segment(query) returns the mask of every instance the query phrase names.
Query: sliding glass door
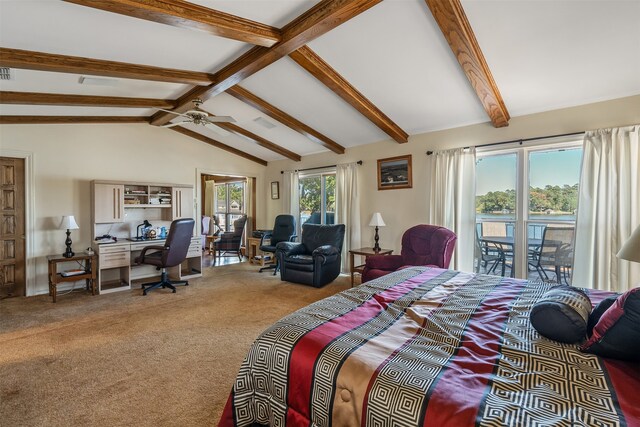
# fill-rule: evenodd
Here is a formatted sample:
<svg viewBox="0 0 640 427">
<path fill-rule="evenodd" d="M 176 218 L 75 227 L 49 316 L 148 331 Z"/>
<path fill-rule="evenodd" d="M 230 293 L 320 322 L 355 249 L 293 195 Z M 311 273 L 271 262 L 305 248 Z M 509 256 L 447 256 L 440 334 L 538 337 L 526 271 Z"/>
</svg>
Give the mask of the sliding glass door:
<svg viewBox="0 0 640 427">
<path fill-rule="evenodd" d="M 516 149 L 505 152 L 486 152 L 478 155 L 476 176 L 477 182 L 476 207 L 476 244 L 475 271 L 498 275 L 542 280 L 560 283 L 570 283 L 572 270 L 575 215 L 577 207 L 578 187 L 582 150 L 575 142 L 562 145 Z"/>
</svg>

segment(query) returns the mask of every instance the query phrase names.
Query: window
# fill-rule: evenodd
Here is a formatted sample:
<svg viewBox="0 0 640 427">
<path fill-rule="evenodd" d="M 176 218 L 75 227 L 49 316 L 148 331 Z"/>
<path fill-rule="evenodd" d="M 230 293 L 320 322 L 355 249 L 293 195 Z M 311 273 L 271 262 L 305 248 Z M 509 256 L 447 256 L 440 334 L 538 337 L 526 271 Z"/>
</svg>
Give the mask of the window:
<svg viewBox="0 0 640 427">
<path fill-rule="evenodd" d="M 299 224 L 311 223 L 314 224 L 334 224 L 335 210 L 335 172 L 317 174 L 300 176 L 299 180 L 300 208 Z"/>
<path fill-rule="evenodd" d="M 510 150 L 506 153 L 489 152 L 478 155 L 476 175 L 476 271 L 500 275 L 566 283 L 570 282 L 573 254 L 573 241 L 582 150 L 577 143 Z"/>
<path fill-rule="evenodd" d="M 215 203 L 216 209 L 215 213 L 218 219 L 220 228 L 224 231 L 230 231 L 234 221 L 245 214 L 245 181 L 235 182 L 216 184 L 216 201 Z"/>
</svg>

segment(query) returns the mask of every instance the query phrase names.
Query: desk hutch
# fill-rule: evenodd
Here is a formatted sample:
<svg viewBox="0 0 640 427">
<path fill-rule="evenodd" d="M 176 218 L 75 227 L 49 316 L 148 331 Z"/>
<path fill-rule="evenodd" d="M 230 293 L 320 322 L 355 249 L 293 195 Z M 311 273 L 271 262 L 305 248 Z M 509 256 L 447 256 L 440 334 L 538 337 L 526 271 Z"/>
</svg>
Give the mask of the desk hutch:
<svg viewBox="0 0 640 427">
<path fill-rule="evenodd" d="M 94 240 L 93 247 L 98 257 L 98 292 L 105 293 L 130 289 L 132 280 L 158 276 L 159 272 L 152 265 L 136 265 L 134 260 L 146 246 L 163 246 L 164 239 L 157 238 L 136 241 L 136 224 L 143 218 L 168 227 L 171 221 L 182 218 L 194 218 L 195 203 L 193 186 L 186 185 L 111 181 L 92 181 L 92 201 L 93 239 L 106 233 L 118 238 L 115 242 L 110 239 L 99 241 Z M 168 273 L 172 279 L 183 280 L 202 276 L 202 250 L 200 237 L 193 237 L 185 261 L 179 266 L 169 268 Z"/>
</svg>

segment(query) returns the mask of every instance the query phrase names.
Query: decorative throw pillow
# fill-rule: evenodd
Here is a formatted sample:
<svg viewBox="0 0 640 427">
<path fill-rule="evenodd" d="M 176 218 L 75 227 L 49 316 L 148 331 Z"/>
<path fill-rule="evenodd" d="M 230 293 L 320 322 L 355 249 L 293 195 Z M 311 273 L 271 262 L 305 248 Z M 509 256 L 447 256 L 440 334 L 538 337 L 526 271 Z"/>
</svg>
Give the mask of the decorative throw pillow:
<svg viewBox="0 0 640 427">
<path fill-rule="evenodd" d="M 587 342 L 580 348 L 583 351 L 605 357 L 635 361 L 640 361 L 640 288 L 634 288 L 618 297 L 614 303 L 605 311 L 593 329 L 593 333 Z"/>
<path fill-rule="evenodd" d="M 608 297 L 604 299 L 599 303 L 598 303 L 589 316 L 587 327 L 587 337 L 592 337 L 593 329 L 600 319 L 604 313 L 616 300 L 620 296 L 616 294 Z"/>
<path fill-rule="evenodd" d="M 588 318 L 592 307 L 590 300 L 584 291 L 570 286 L 560 286 L 550 289 L 533 307 L 530 314 L 530 320 L 534 328 L 542 335 L 550 339 L 566 343 L 576 343 L 583 340 L 586 335 Z"/>
</svg>

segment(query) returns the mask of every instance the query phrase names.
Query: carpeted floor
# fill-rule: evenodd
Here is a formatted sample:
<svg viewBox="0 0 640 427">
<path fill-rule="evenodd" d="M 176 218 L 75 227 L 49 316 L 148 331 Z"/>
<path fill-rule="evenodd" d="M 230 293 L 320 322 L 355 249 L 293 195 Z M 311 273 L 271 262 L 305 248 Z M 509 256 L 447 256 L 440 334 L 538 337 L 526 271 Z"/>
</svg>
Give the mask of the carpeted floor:
<svg viewBox="0 0 640 427">
<path fill-rule="evenodd" d="M 252 342 L 262 330 L 283 316 L 310 303 L 345 289 L 349 286 L 349 278 L 345 276 L 320 289 L 285 282 L 267 272 L 259 274 L 255 265 L 243 263 L 206 269 L 203 278 L 190 281 L 190 286 L 178 288 L 176 295 L 160 289 L 143 298 L 140 289 L 96 296 L 82 292 L 61 296 L 55 305 L 48 296 L 0 300 L 0 426 L 215 426 L 224 406 L 239 366 Z"/>
</svg>

